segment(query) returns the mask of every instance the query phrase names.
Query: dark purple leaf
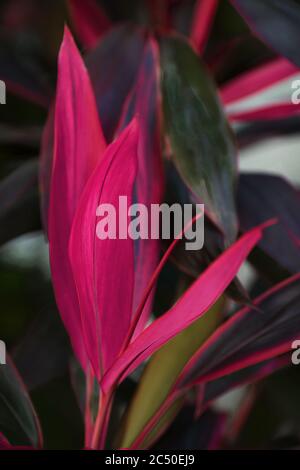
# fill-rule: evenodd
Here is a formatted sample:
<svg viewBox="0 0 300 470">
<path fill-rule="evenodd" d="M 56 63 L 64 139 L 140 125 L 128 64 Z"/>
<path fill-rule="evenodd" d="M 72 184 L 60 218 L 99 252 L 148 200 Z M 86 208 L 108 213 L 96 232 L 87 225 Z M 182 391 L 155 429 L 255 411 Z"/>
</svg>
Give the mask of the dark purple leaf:
<svg viewBox="0 0 300 470">
<path fill-rule="evenodd" d="M 123 106 L 132 88 L 139 69 L 143 52 L 145 36 L 143 32 L 130 26 L 126 25 L 117 27 L 104 36 L 100 43 L 88 54 L 86 62 L 94 89 L 101 122 L 104 133 L 108 142 L 112 140 L 115 131 L 119 123 Z"/>
<path fill-rule="evenodd" d="M 255 300 L 256 309 L 244 308 L 220 327 L 216 331 L 200 349 L 186 367 L 179 382 L 180 385 L 187 384 L 195 381 L 200 383 L 213 380 L 251 366 L 280 355 L 290 350 L 292 342 L 300 335 L 300 274 L 281 283 Z"/>
<path fill-rule="evenodd" d="M 300 5 L 294 0 L 230 0 L 248 24 L 254 33 L 279 54 L 289 59 L 300 67 L 299 45 L 300 41 L 300 31 L 299 27 L 300 19 Z"/>
<path fill-rule="evenodd" d="M 209 410 L 203 414 L 200 418 L 195 419 L 195 409 L 191 406 L 186 406 L 179 414 L 172 425 L 161 439 L 155 444 L 155 449 L 184 450 L 198 449 L 199 450 L 211 450 L 217 448 L 223 431 L 226 418 L 226 416 L 222 413 L 211 410 Z"/>
<path fill-rule="evenodd" d="M 247 230 L 271 218 L 278 218 L 278 223 L 271 228 L 259 245 L 260 248 L 283 268 L 291 273 L 295 273 L 299 271 L 300 261 L 300 222 L 299 214 L 300 210 L 300 197 L 298 192 L 286 181 L 282 177 L 264 174 L 242 174 L 240 178 L 238 193 L 238 211 L 242 230 Z"/>
</svg>

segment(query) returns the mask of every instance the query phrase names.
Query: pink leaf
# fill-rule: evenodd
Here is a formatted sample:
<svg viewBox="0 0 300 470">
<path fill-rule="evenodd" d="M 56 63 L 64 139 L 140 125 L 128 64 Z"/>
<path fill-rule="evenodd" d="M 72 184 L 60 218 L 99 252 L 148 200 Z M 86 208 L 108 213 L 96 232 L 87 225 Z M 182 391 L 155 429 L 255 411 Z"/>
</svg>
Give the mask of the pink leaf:
<svg viewBox="0 0 300 470">
<path fill-rule="evenodd" d="M 59 56 L 57 94 L 56 98 L 54 135 L 55 139 L 49 213 L 49 240 L 51 271 L 57 302 L 63 321 L 68 332 L 75 352 L 83 367 L 86 367 L 86 356 L 82 339 L 80 315 L 77 296 L 68 255 L 68 246 L 71 226 L 78 202 L 87 180 L 102 156 L 105 147 L 105 143 L 99 121 L 94 97 L 88 74 L 70 33 L 66 28 Z"/>
<path fill-rule="evenodd" d="M 297 67 L 284 58 L 279 58 L 244 73 L 230 81 L 221 87 L 220 93 L 223 103 L 227 105 L 240 100 L 250 95 L 266 89 L 281 81 L 289 78 L 296 74 L 299 70 Z"/>
<path fill-rule="evenodd" d="M 107 18 L 106 14 L 95 0 L 68 0 L 68 4 L 72 20 L 79 38 L 86 47 L 90 48 L 94 46 L 103 34 L 109 30 L 111 26 L 110 20 Z"/>
<path fill-rule="evenodd" d="M 218 4 L 218 0 L 197 0 L 195 8 L 193 23 L 192 22 L 191 40 L 199 54 L 202 54 L 205 48 L 213 22 L 217 8 Z"/>
<path fill-rule="evenodd" d="M 187 327 L 205 313 L 216 301 L 228 286 L 237 273 L 241 265 L 252 249 L 261 238 L 264 225 L 252 230 L 243 236 L 216 260 L 194 283 L 190 288 L 170 310 L 152 324 L 131 343 L 125 351 L 118 359 L 105 376 L 102 382 L 102 386 L 105 392 L 117 381 L 124 378 L 146 359 L 174 336 Z"/>
<path fill-rule="evenodd" d="M 209 382 L 268 360 L 274 357 L 279 356 L 291 350 L 292 339 L 299 331 L 298 311 L 300 274 L 296 274 L 273 287 L 257 298 L 253 303 L 261 310 L 254 310 L 249 307 L 244 308 L 234 315 L 226 322 L 218 328 L 196 353 L 185 367 L 178 380 L 177 387 L 190 386 L 196 383 Z M 288 297 L 289 302 L 285 302 Z"/>
<path fill-rule="evenodd" d="M 248 121 L 246 122 L 261 120 L 270 120 L 283 119 L 291 116 L 300 113 L 300 105 L 289 102 L 285 103 L 277 103 L 250 110 L 239 111 L 233 112 L 228 112 L 228 116 L 231 122 Z"/>
<path fill-rule="evenodd" d="M 122 239 L 118 233 L 118 228 L 127 228 L 129 217 L 125 208 L 119 208 L 119 196 L 126 196 L 128 207 L 132 202 L 133 186 L 136 174 L 137 158 L 138 130 L 136 120 L 131 125 L 125 129 L 118 139 L 108 147 L 101 162 L 90 179 L 83 194 L 73 223 L 70 241 L 70 257 L 79 299 L 83 329 L 89 358 L 94 368 L 95 375 L 99 379 L 103 372 L 112 364 L 120 350 L 130 325 L 132 310 L 132 300 L 134 280 L 133 251 L 133 241 L 127 235 Z M 100 204 L 109 204 L 115 208 L 118 223 L 116 229 L 116 238 L 98 239 L 98 227 L 96 213 Z M 123 224 L 119 218 L 124 218 Z"/>
<path fill-rule="evenodd" d="M 145 45 L 143 57 L 137 82 L 132 94 L 129 98 L 124 114 L 121 120 L 121 128 L 132 119 L 134 114 L 138 115 L 140 128 L 138 151 L 138 168 L 135 186 L 136 202 L 147 207 L 150 215 L 150 204 L 158 204 L 162 202 L 164 187 L 162 161 L 160 142 L 159 99 L 158 84 L 159 54 L 157 42 L 150 37 Z M 160 241 L 148 238 L 135 240 L 135 282 L 133 306 L 134 312 L 140 303 L 144 292 L 159 261 Z M 142 331 L 149 316 L 152 304 L 150 296 L 137 325 L 135 329 L 134 336 Z M 150 217 L 143 221 L 150 228 L 151 224 Z"/>
</svg>

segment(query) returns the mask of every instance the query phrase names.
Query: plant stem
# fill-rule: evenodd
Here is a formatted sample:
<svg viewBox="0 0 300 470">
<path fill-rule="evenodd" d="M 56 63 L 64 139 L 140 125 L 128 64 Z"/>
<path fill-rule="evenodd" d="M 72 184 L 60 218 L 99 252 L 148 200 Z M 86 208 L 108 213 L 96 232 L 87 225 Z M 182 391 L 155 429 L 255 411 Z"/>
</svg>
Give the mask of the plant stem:
<svg viewBox="0 0 300 470">
<path fill-rule="evenodd" d="M 92 424 L 91 409 L 90 410 L 91 402 L 90 404 L 93 388 L 93 384 L 94 378 L 90 368 L 89 366 L 86 377 L 86 391 L 85 412 L 85 444 L 86 448 L 89 445 L 91 437 L 92 429 Z"/>
<path fill-rule="evenodd" d="M 108 424 L 108 419 L 110 411 L 113 395 L 113 391 L 105 395 L 99 394 L 99 400 L 98 411 L 95 423 L 94 430 L 91 440 L 91 449 L 103 449 L 105 445 L 105 442 Z"/>
</svg>

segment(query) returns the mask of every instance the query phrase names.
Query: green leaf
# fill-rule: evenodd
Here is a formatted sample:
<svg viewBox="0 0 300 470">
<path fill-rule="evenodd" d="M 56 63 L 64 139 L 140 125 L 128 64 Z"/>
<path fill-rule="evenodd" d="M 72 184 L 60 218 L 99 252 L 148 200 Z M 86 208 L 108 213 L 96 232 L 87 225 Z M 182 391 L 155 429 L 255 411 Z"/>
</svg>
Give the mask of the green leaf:
<svg viewBox="0 0 300 470">
<path fill-rule="evenodd" d="M 221 298 L 205 315 L 170 341 L 157 352 L 152 358 L 146 367 L 144 371 L 126 417 L 121 444 L 121 448 L 128 448 L 144 428 L 151 418 L 164 402 L 168 395 L 178 376 L 190 358 L 217 327 L 220 321 L 220 310 L 225 299 Z"/>
<path fill-rule="evenodd" d="M 4 434 L 13 445 L 32 445 L 37 448 L 41 443 L 41 434 L 39 424 L 29 396 L 19 376 L 10 360 L 6 364 L 0 365 L 0 432 Z"/>
<path fill-rule="evenodd" d="M 213 83 L 199 58 L 188 44 L 176 36 L 162 39 L 161 46 L 162 88 L 165 126 L 170 139 L 171 148 L 175 164 L 182 178 L 197 197 L 205 204 L 205 208 L 214 222 L 221 228 L 226 237 L 227 243 L 233 242 L 237 234 L 237 220 L 235 204 L 236 166 L 236 152 L 233 138 Z"/>
</svg>

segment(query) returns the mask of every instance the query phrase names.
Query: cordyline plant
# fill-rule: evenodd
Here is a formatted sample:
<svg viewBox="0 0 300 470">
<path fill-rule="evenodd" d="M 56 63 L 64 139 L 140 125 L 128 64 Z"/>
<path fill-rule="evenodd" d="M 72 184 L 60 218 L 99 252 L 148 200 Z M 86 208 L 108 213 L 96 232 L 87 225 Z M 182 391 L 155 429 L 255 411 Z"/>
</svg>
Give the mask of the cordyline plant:
<svg viewBox="0 0 300 470">
<path fill-rule="evenodd" d="M 215 70 L 236 46 L 231 42 L 221 51 L 210 54 L 206 65 L 202 59 L 220 2 L 216 0 L 197 0 L 193 6 L 193 18 L 189 36 L 176 32 L 176 11 L 186 6 L 184 1 L 146 1 L 144 7 L 149 14 L 150 26 L 112 24 L 98 2 L 70 0 L 68 4 L 72 26 L 84 48 L 84 55 L 80 54 L 70 31 L 66 26 L 59 54 L 55 97 L 28 82 L 19 84 L 8 70 L 4 78 L 10 90 L 48 107 L 49 113 L 43 136 L 40 160 L 40 182 L 43 225 L 49 244 L 51 273 L 57 306 L 73 347 L 72 377 L 81 377 L 81 387 L 76 386 L 83 412 L 86 449 L 145 449 L 153 446 L 221 448 L 229 435 L 227 413 L 214 411 L 212 405 L 217 398 L 237 386 L 254 383 L 290 363 L 291 343 L 300 335 L 299 192 L 280 177 L 260 173 L 239 174 L 237 142 L 240 146 L 277 132 L 292 132 L 300 110 L 287 95 L 273 99 L 267 92 L 299 75 L 300 58 L 298 50 L 300 7 L 296 2 L 232 0 L 232 4 L 262 41 L 271 47 L 267 59 L 249 71 L 234 76 L 218 89 L 214 83 Z M 129 202 L 142 203 L 148 207 L 155 202 L 205 203 L 205 243 L 203 250 L 187 252 L 179 236 L 168 245 L 159 240 L 101 239 L 96 238 L 97 207 L 102 203 L 118 206 L 119 196 L 127 196 Z M 9 358 L 7 366 L 1 366 L 0 392 L 4 399 L 0 446 L 4 449 L 26 447 L 43 448 L 42 431 L 25 387 Z M 258 278 L 269 280 L 256 299 L 249 295 L 236 276 L 246 259 L 255 267 Z M 179 278 L 178 288 L 167 305 L 159 306 L 160 276 L 168 264 Z M 26 196 L 27 184 L 36 175 L 36 164 L 30 163 L 21 175 L 17 172 L 2 183 L 0 194 L 13 190 L 12 185 L 21 184 Z M 183 440 L 196 425 L 205 436 L 205 443 Z M 243 426 L 246 408 L 241 404 L 234 418 L 235 433 Z M 257 102 L 253 97 L 265 91 L 265 99 Z M 274 34 L 275 28 L 287 30 L 289 35 Z M 34 229 L 21 227 L 17 235 Z M 169 431 L 177 421 L 177 434 Z M 182 422 L 182 409 L 189 420 Z"/>
</svg>

